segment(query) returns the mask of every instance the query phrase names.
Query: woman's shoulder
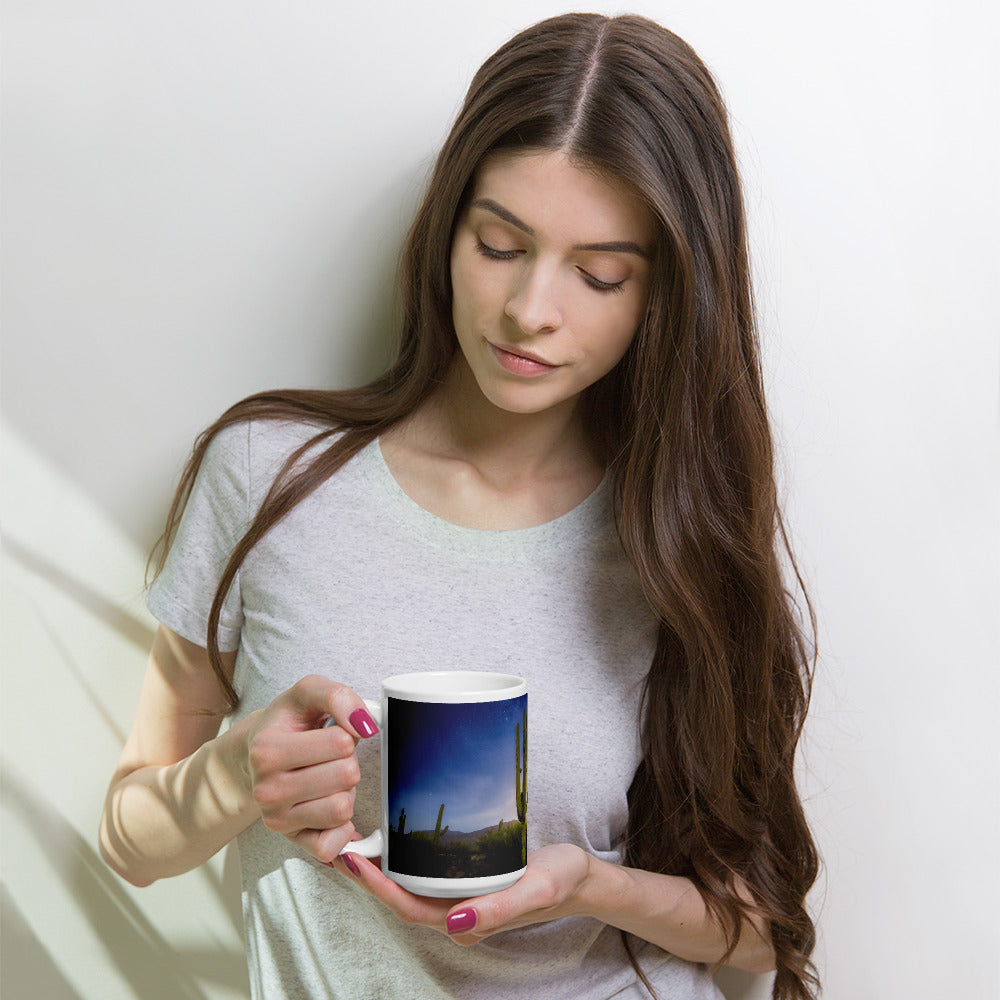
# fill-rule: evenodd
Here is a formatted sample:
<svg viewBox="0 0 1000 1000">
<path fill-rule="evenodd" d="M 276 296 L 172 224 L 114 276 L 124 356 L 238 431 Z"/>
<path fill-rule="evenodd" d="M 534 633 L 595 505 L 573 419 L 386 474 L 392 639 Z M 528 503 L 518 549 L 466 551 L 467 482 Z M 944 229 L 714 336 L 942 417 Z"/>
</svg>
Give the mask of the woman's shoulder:
<svg viewBox="0 0 1000 1000">
<path fill-rule="evenodd" d="M 254 417 L 244 422 L 242 433 L 246 435 L 246 444 L 252 460 L 286 459 L 298 449 L 313 440 L 331 443 L 342 434 L 343 430 L 332 430 L 330 424 L 303 419 L 273 418 Z"/>
<path fill-rule="evenodd" d="M 214 478 L 222 477 L 234 483 L 239 482 L 248 492 L 255 492 L 262 487 L 266 488 L 282 470 L 289 459 L 306 446 L 300 460 L 305 461 L 315 450 L 308 447 L 309 442 L 331 444 L 344 432 L 337 430 L 332 433 L 329 424 L 302 419 L 248 417 L 225 425 L 214 433 L 204 455 L 202 466 L 206 474 Z"/>
</svg>

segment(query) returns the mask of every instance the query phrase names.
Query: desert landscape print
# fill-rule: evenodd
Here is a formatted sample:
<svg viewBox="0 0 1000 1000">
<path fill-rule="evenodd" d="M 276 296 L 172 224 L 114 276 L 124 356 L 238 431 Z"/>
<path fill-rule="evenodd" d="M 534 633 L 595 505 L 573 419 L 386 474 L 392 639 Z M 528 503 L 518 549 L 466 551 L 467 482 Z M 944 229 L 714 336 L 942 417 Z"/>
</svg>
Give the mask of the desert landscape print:
<svg viewBox="0 0 1000 1000">
<path fill-rule="evenodd" d="M 391 871 L 425 877 L 466 878 L 507 874 L 526 866 L 527 761 L 527 694 L 516 698 L 481 703 L 441 704 L 388 699 L 388 767 L 389 811 L 388 864 Z"/>
</svg>

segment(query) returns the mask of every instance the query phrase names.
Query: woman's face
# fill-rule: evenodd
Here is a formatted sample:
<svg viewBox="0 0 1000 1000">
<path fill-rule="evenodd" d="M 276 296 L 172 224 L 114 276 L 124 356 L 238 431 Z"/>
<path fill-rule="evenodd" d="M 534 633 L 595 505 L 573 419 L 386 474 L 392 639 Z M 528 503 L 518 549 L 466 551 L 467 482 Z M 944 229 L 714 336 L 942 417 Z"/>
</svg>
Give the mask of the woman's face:
<svg viewBox="0 0 1000 1000">
<path fill-rule="evenodd" d="M 469 206 L 457 225 L 451 253 L 454 325 L 461 351 L 482 393 L 495 405 L 510 412 L 537 413 L 574 404 L 581 392 L 608 373 L 625 354 L 644 312 L 656 226 L 652 214 L 626 185 L 577 168 L 561 151 L 498 154 L 486 160 L 478 172 Z"/>
</svg>

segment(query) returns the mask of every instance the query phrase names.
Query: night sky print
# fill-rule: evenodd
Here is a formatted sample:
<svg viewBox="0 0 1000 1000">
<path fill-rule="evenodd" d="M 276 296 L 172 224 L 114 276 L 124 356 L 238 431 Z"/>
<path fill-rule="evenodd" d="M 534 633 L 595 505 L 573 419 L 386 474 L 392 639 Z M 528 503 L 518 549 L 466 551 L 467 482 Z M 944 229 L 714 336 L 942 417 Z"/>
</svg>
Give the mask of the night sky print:
<svg viewBox="0 0 1000 1000">
<path fill-rule="evenodd" d="M 475 877 L 508 873 L 524 867 L 525 829 L 518 816 L 517 795 L 518 781 L 526 781 L 525 736 L 527 695 L 500 701 L 454 704 L 440 704 L 388 698 L 387 739 L 389 870 L 428 877 Z"/>
</svg>

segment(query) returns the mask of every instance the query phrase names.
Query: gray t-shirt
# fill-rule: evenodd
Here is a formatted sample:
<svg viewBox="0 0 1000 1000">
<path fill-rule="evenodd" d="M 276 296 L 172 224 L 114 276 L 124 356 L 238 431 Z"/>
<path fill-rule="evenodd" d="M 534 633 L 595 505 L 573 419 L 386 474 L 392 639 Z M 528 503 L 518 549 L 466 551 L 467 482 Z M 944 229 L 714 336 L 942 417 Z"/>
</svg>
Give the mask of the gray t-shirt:
<svg viewBox="0 0 1000 1000">
<path fill-rule="evenodd" d="M 243 701 L 237 717 L 264 706 L 307 673 L 320 673 L 347 684 L 364 697 L 378 698 L 378 680 L 394 673 L 427 669 L 485 669 L 520 674 L 528 681 L 531 721 L 528 822 L 529 851 L 547 843 L 573 842 L 604 861 L 619 863 L 627 813 L 626 793 L 640 758 L 638 737 L 640 688 L 655 649 L 655 622 L 616 536 L 607 479 L 581 505 L 554 521 L 532 528 L 504 531 L 468 529 L 446 522 L 420 507 L 396 484 L 376 440 L 273 527 L 246 559 L 225 604 L 220 631 L 221 648 L 238 650 L 235 683 Z M 522 996 L 538 1000 L 603 1000 L 645 997 L 616 930 L 590 918 L 571 918 L 500 933 L 471 948 L 459 947 L 436 930 L 404 925 L 356 884 L 315 861 L 258 821 L 238 837 L 248 958 L 253 998 L 373 1000 L 490 1000 Z M 228 427 L 212 441 L 164 568 L 150 589 L 147 603 L 158 621 L 204 646 L 209 608 L 222 569 L 286 457 L 317 430 L 299 423 L 266 421 Z M 641 963 L 664 1000 L 721 998 L 705 967 L 679 960 L 651 944 L 636 942 Z M 358 746 L 362 775 L 354 822 L 363 834 L 379 825 L 379 749 L 377 737 Z"/>
</svg>

